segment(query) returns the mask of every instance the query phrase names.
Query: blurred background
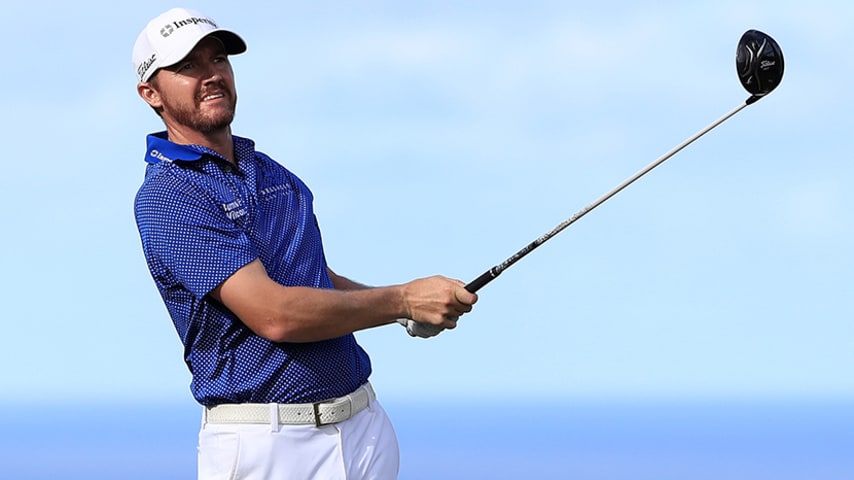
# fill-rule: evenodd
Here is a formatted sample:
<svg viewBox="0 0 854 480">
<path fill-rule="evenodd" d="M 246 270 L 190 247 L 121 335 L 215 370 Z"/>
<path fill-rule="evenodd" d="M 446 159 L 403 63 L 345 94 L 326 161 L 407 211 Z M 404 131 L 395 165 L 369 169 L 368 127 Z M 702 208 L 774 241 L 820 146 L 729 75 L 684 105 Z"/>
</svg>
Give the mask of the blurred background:
<svg viewBox="0 0 854 480">
<path fill-rule="evenodd" d="M 6 221 L 0 241 L 6 346 L 0 351 L 0 458 L 12 478 L 193 478 L 200 411 L 189 391 L 181 346 L 143 260 L 132 212 L 133 197 L 143 178 L 145 135 L 164 127 L 136 94 L 130 48 L 147 21 L 175 5 L 199 9 L 245 38 L 249 51 L 232 58 L 240 100 L 233 133 L 246 137 L 310 184 L 331 268 L 364 284 L 385 285 L 440 273 L 470 282 L 747 98 L 734 71 L 735 46 L 743 32 L 754 27 L 775 37 L 785 53 L 786 73 L 781 86 L 562 233 L 480 291 L 480 301 L 456 330 L 427 341 L 410 338 L 396 325 L 356 334 L 374 362 L 373 384 L 396 423 L 402 450 L 402 479 L 454 478 L 715 479 L 854 479 L 854 335 L 852 298 L 851 206 L 851 97 L 846 88 L 854 63 L 844 46 L 851 43 L 854 6 L 844 1 L 782 2 L 469 1 L 259 2 L 149 3 L 117 7 L 104 1 L 50 2 L 34 1 L 6 5 L 2 128 L 7 137 L 0 187 Z"/>
</svg>

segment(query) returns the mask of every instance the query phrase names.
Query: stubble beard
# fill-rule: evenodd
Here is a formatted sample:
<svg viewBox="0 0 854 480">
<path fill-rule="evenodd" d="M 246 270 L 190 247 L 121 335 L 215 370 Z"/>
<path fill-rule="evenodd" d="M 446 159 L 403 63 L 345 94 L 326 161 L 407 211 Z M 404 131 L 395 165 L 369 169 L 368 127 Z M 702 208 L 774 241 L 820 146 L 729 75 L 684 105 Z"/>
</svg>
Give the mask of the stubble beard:
<svg viewBox="0 0 854 480">
<path fill-rule="evenodd" d="M 228 97 L 231 101 L 227 108 L 204 112 L 200 111 L 196 104 L 176 103 L 164 109 L 174 120 L 177 123 L 198 132 L 205 134 L 209 134 L 223 129 L 229 127 L 234 118 L 236 109 L 236 95 L 229 94 Z"/>
</svg>

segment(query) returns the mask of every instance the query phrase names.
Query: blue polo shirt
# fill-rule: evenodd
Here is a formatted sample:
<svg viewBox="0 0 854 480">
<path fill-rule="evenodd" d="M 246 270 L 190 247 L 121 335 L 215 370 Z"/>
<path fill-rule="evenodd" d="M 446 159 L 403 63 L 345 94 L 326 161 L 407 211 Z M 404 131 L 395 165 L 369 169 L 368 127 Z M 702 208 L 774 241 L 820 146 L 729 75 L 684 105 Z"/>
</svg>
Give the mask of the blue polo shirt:
<svg viewBox="0 0 854 480">
<path fill-rule="evenodd" d="M 313 402 L 348 394 L 366 382 L 371 372 L 370 359 L 351 334 L 325 341 L 309 343 L 276 343 L 254 334 L 231 312 L 207 294 L 251 260 L 260 259 L 272 279 L 282 285 L 333 288 L 327 269 L 319 228 L 313 210 L 313 194 L 300 179 L 266 155 L 255 150 L 254 141 L 234 136 L 236 167 L 211 149 L 198 146 L 173 144 L 164 132 L 148 135 L 145 178 L 135 198 L 135 215 L 147 264 L 184 347 L 184 359 L 192 375 L 191 389 L 196 401 L 207 406 L 229 403 L 298 403 Z"/>
</svg>

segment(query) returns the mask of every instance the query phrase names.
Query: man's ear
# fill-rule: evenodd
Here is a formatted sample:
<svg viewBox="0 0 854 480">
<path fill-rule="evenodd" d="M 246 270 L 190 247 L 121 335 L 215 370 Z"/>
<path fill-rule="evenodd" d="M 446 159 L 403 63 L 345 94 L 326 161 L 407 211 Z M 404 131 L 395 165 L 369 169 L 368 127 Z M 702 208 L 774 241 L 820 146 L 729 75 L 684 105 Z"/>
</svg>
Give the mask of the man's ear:
<svg viewBox="0 0 854 480">
<path fill-rule="evenodd" d="M 153 108 L 156 110 L 162 107 L 162 101 L 158 91 L 152 84 L 151 82 L 142 82 L 137 85 L 138 95 Z"/>
</svg>

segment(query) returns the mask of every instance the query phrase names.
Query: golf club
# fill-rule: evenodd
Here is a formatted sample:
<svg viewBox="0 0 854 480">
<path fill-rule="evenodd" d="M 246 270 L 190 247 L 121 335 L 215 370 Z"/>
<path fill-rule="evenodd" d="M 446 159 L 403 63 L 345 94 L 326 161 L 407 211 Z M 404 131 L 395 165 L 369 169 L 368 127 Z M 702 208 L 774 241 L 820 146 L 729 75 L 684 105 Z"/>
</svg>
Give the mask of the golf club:
<svg viewBox="0 0 854 480">
<path fill-rule="evenodd" d="M 584 208 L 579 211 L 547 233 L 532 242 L 500 264 L 493 267 L 465 286 L 468 291 L 474 293 L 492 281 L 513 264 L 631 184 L 722 123 L 733 116 L 747 106 L 754 103 L 775 89 L 782 79 L 784 68 L 783 54 L 777 42 L 768 35 L 757 30 L 747 30 L 738 43 L 736 54 L 736 67 L 739 78 L 743 86 L 751 95 L 740 105 L 663 155 Z"/>
</svg>

